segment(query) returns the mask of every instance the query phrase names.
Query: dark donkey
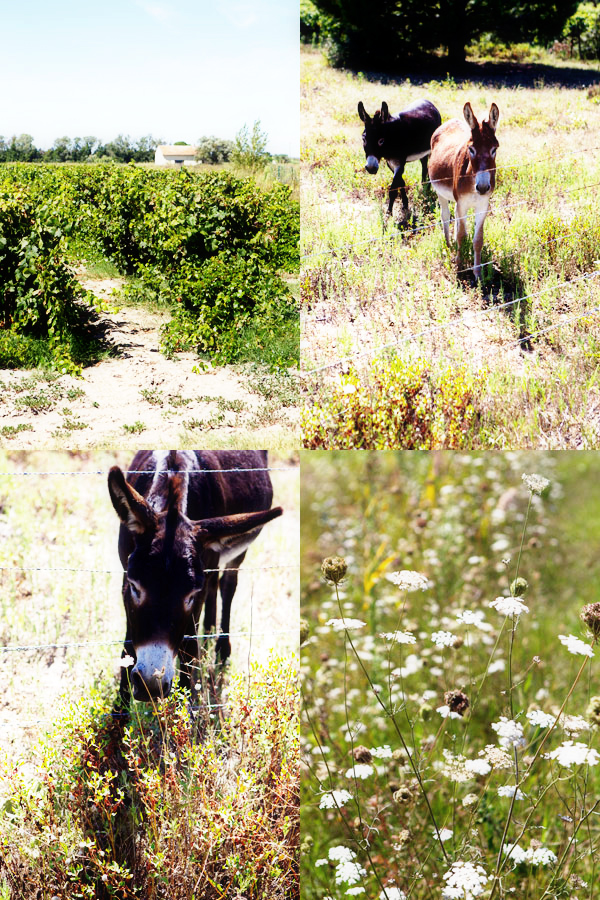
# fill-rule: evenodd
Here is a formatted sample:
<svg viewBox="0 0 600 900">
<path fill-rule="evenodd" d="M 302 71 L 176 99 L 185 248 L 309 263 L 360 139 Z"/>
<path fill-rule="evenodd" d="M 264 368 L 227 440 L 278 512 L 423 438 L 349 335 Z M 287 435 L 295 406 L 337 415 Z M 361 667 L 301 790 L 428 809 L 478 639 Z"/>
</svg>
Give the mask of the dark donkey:
<svg viewBox="0 0 600 900">
<path fill-rule="evenodd" d="M 366 158 L 366 170 L 373 175 L 377 173 L 381 158 L 386 160 L 389 168 L 394 174 L 389 190 L 389 199 L 386 220 L 392 215 L 393 206 L 399 189 L 401 194 L 404 219 L 408 218 L 408 202 L 403 175 L 406 163 L 420 159 L 422 167 L 422 181 L 427 182 L 427 158 L 431 149 L 430 143 L 433 133 L 441 125 L 441 115 L 435 106 L 428 100 L 423 99 L 415 102 L 395 116 L 390 115 L 387 104 L 383 102 L 380 109 L 371 118 L 367 113 L 361 101 L 358 105 L 358 113 L 365 126 L 362 137 Z"/>
<path fill-rule="evenodd" d="M 204 606 L 204 633 L 216 630 L 216 611 L 218 586 L 222 597 L 222 633 L 217 640 L 217 659 L 223 663 L 230 654 L 229 627 L 231 603 L 237 586 L 238 571 L 250 543 L 258 536 L 264 524 L 282 514 L 281 507 L 270 508 L 273 496 L 266 451 L 139 451 L 134 457 L 127 480 L 119 467 L 111 468 L 108 479 L 110 498 L 121 521 L 118 550 L 124 570 L 123 595 L 127 621 L 124 655 L 131 655 L 135 663 L 123 668 L 121 679 L 121 702 L 129 703 L 129 682 L 136 700 L 148 700 L 169 695 L 175 672 L 175 656 L 180 655 L 180 682 L 194 691 L 193 668 L 199 658 L 198 623 Z M 217 571 L 226 564 L 226 571 Z"/>
</svg>

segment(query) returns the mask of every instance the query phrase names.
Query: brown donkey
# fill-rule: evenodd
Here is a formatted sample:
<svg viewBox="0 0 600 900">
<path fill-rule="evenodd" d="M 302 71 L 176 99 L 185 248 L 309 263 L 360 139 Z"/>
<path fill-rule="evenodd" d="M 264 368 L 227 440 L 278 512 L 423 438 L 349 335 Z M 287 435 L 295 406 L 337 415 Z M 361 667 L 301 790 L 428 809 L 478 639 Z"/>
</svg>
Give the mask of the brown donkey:
<svg viewBox="0 0 600 900">
<path fill-rule="evenodd" d="M 450 246 L 449 225 L 450 218 L 449 201 L 455 201 L 455 240 L 457 244 L 457 263 L 461 257 L 461 246 L 466 234 L 466 219 L 469 208 L 474 208 L 475 215 L 474 250 L 474 271 L 476 279 L 481 279 L 481 254 L 483 242 L 483 228 L 495 184 L 496 151 L 499 145 L 495 133 L 499 117 L 499 109 L 495 103 L 491 104 L 488 119 L 479 123 L 468 101 L 463 110 L 468 129 L 460 119 L 449 120 L 438 128 L 432 136 L 429 175 L 439 200 L 446 243 Z"/>
</svg>

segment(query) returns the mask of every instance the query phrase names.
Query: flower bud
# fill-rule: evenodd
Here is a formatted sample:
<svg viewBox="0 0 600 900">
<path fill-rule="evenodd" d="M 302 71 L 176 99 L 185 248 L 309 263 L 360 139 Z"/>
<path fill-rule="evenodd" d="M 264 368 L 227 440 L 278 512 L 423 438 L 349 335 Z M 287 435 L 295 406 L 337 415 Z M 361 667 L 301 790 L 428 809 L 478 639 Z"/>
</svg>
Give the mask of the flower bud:
<svg viewBox="0 0 600 900">
<path fill-rule="evenodd" d="M 524 577 L 518 577 L 514 579 L 510 586 L 510 590 L 511 596 L 515 597 L 519 597 L 523 596 L 526 592 L 528 588 L 528 583 Z"/>
<path fill-rule="evenodd" d="M 321 568 L 326 580 L 334 584 L 339 584 L 345 577 L 347 570 L 347 565 L 345 559 L 338 557 L 333 557 L 329 558 L 325 558 L 322 563 Z"/>
<path fill-rule="evenodd" d="M 369 764 L 372 760 L 372 756 L 371 751 L 366 747 L 361 745 L 354 748 L 353 755 L 355 760 L 360 763 L 364 763 Z"/>
</svg>

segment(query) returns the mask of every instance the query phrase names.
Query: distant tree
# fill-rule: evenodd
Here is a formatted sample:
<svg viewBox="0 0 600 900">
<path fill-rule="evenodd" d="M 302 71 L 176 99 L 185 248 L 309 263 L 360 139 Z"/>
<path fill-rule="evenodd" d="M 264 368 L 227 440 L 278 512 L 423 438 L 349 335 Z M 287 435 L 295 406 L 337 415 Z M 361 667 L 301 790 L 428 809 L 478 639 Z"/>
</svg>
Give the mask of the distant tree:
<svg viewBox="0 0 600 900">
<path fill-rule="evenodd" d="M 383 70 L 398 67 L 408 56 L 431 52 L 441 46 L 446 49 L 450 64 L 459 64 L 465 60 L 465 48 L 483 33 L 503 42 L 530 42 L 546 44 L 560 37 L 565 23 L 577 7 L 577 0 L 533 0 L 529 3 L 522 0 L 425 0 L 380 0 L 376 5 L 368 0 L 313 0 L 314 6 L 323 14 L 328 30 L 326 37 L 332 46 L 332 58 L 335 63 Z"/>
<path fill-rule="evenodd" d="M 231 158 L 234 147 L 233 141 L 218 138 L 214 136 L 203 136 L 197 143 L 197 151 L 195 157 L 197 161 L 210 164 L 218 164 L 228 162 Z"/>
<path fill-rule="evenodd" d="M 231 157 L 236 165 L 254 172 L 261 170 L 270 159 L 270 155 L 266 150 L 268 135 L 260 129 L 260 120 L 255 120 L 251 132 L 245 124 L 236 135 Z"/>
<path fill-rule="evenodd" d="M 189 144 L 187 142 L 183 141 L 177 141 L 172 145 L 175 146 L 189 146 Z"/>
</svg>

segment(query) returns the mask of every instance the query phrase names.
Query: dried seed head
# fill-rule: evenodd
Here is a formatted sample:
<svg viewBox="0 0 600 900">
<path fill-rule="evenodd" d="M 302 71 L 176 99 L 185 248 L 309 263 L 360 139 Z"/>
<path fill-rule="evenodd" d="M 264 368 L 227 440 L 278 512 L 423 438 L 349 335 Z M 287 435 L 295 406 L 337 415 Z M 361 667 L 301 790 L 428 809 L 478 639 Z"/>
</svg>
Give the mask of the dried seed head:
<svg viewBox="0 0 600 900">
<path fill-rule="evenodd" d="M 581 618 L 595 639 L 600 639 L 600 603 L 596 602 L 583 607 L 581 611 Z"/>
<path fill-rule="evenodd" d="M 394 849 L 399 850 L 410 842 L 412 838 L 411 832 L 407 829 L 403 829 L 398 835 L 392 838 L 393 842 Z"/>
<path fill-rule="evenodd" d="M 322 563 L 321 568 L 326 580 L 334 584 L 339 584 L 345 577 L 347 570 L 347 565 L 345 560 L 340 557 L 333 557 L 329 558 L 325 558 Z"/>
<path fill-rule="evenodd" d="M 309 624 L 307 620 L 301 617 L 300 622 L 300 643 L 301 647 L 308 639 L 310 633 L 310 629 Z"/>
<path fill-rule="evenodd" d="M 445 704 L 448 706 L 451 712 L 455 712 L 462 716 L 469 707 L 469 700 L 464 692 L 457 690 L 453 690 L 445 692 L 444 697 Z"/>
<path fill-rule="evenodd" d="M 366 747 L 361 745 L 354 748 L 353 755 L 355 760 L 360 763 L 370 763 L 372 760 L 372 756 L 371 751 Z"/>
<path fill-rule="evenodd" d="M 524 577 L 518 577 L 514 579 L 510 586 L 510 592 L 513 597 L 519 597 L 523 596 L 526 592 L 528 588 L 528 583 Z"/>
<path fill-rule="evenodd" d="M 586 712 L 586 718 L 591 724 L 600 725 L 600 696 L 593 696 L 590 700 Z"/>
<path fill-rule="evenodd" d="M 410 803 L 413 799 L 413 795 L 407 784 L 402 784 L 398 790 L 393 793 L 393 798 L 396 803 L 402 804 L 406 804 Z"/>
</svg>

